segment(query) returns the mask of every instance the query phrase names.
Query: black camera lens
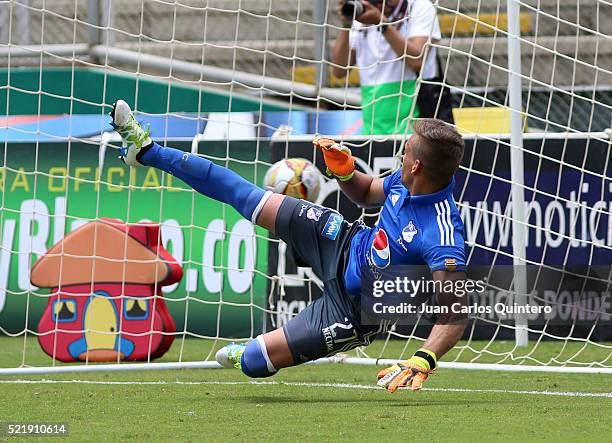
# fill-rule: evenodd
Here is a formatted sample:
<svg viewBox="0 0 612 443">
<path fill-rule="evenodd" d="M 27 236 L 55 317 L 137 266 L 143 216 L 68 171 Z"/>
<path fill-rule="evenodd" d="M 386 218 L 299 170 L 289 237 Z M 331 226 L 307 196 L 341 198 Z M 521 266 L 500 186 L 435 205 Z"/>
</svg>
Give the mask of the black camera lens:
<svg viewBox="0 0 612 443">
<path fill-rule="evenodd" d="M 350 18 L 354 18 L 358 17 L 363 14 L 364 10 L 364 6 L 360 0 L 347 0 L 344 4 L 342 8 L 342 14 L 346 17 Z"/>
</svg>

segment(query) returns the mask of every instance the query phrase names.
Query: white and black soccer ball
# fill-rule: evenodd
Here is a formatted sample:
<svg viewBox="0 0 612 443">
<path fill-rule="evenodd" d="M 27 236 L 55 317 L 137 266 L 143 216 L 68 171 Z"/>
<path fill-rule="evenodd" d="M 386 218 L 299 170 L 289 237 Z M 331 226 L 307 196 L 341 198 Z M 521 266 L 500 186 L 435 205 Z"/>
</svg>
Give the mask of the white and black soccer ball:
<svg viewBox="0 0 612 443">
<path fill-rule="evenodd" d="M 323 179 L 321 172 L 308 160 L 301 158 L 291 158 L 278 161 L 272 165 L 266 173 L 264 179 L 264 186 L 267 190 L 293 197 L 303 199 L 314 202 L 318 197 Z"/>
</svg>

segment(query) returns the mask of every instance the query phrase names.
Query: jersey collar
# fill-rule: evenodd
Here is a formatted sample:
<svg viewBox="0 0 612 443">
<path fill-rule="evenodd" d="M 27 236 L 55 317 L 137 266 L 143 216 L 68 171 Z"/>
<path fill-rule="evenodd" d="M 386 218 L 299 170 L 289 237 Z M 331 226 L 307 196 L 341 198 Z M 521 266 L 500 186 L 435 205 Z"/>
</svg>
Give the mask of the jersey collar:
<svg viewBox="0 0 612 443">
<path fill-rule="evenodd" d="M 448 186 L 441 190 L 437 192 L 429 194 L 425 194 L 413 196 L 409 196 L 405 199 L 407 200 L 412 204 L 427 204 L 436 203 L 447 199 L 451 195 L 453 190 L 455 186 L 455 179 L 454 176 Z"/>
</svg>

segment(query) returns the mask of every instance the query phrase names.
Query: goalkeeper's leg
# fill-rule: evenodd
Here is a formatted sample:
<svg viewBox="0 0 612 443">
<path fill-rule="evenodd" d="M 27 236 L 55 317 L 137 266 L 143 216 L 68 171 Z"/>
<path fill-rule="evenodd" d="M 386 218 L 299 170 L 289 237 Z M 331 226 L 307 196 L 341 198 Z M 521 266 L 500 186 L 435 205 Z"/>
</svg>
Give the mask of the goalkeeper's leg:
<svg viewBox="0 0 612 443">
<path fill-rule="evenodd" d="M 200 193 L 221 202 L 229 204 L 247 219 L 273 232 L 275 228 L 275 222 L 278 210 L 285 196 L 266 191 L 250 182 L 234 172 L 216 164 L 207 159 L 176 149 L 168 147 L 162 147 L 150 139 L 147 131 L 143 130 L 133 116 L 130 108 L 124 101 L 120 100 L 114 105 L 111 116 L 113 120 L 112 124 L 128 146 L 122 150 L 122 158 L 127 165 L 134 166 L 151 166 L 162 170 L 175 176 L 183 181 Z"/>
<path fill-rule="evenodd" d="M 148 134 L 134 118 L 131 110 L 125 101 L 118 100 L 111 113 L 112 123 L 127 147 L 122 150 L 121 157 L 129 166 L 152 166 L 170 173 L 179 178 L 201 194 L 231 205 L 244 217 L 272 232 L 276 230 L 276 220 L 285 196 L 265 191 L 229 169 L 219 166 L 208 160 L 170 147 L 162 147 L 152 141 Z M 279 329 L 260 336 L 246 345 L 229 345 L 222 349 L 216 358 L 223 364 L 240 366 L 245 374 L 252 377 L 263 377 L 273 375 L 278 369 L 293 365 L 293 358 L 283 331 Z"/>
<path fill-rule="evenodd" d="M 293 247 L 299 261 L 313 268 L 316 274 L 325 281 L 326 296 L 314 302 L 283 328 L 264 334 L 246 345 L 228 345 L 217 354 L 217 360 L 225 366 L 238 366 L 249 377 L 264 377 L 272 375 L 280 369 L 367 343 L 369 340 L 358 331 L 351 304 L 346 297 L 343 286 L 337 279 L 340 259 L 346 242 L 350 240 L 348 225 L 337 212 L 278 194 L 267 192 L 228 169 L 217 165 L 208 160 L 177 149 L 162 147 L 150 140 L 148 132 L 143 130 L 133 116 L 128 104 L 121 100 L 116 103 L 111 114 L 115 128 L 127 145 L 122 152 L 122 159 L 130 166 L 152 166 L 170 173 L 184 181 L 201 194 L 231 205 L 246 218 L 278 235 Z"/>
<path fill-rule="evenodd" d="M 323 297 L 318 298 L 281 328 L 259 336 L 247 344 L 230 344 L 218 351 L 216 357 L 218 362 L 225 367 L 238 367 L 249 377 L 265 377 L 275 374 L 280 368 L 296 365 L 350 350 L 358 346 L 368 345 L 382 329 L 383 325 L 367 327 L 361 326 L 355 305 L 342 293 L 342 284 L 337 280 L 328 280 L 325 284 Z"/>
</svg>

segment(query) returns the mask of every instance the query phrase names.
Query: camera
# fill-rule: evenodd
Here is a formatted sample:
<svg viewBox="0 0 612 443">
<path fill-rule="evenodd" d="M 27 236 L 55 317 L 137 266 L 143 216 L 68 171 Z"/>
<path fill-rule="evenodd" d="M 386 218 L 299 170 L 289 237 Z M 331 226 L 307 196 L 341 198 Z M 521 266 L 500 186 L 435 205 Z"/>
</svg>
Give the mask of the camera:
<svg viewBox="0 0 612 443">
<path fill-rule="evenodd" d="M 352 18 L 356 18 L 363 14 L 365 7 L 361 0 L 347 0 L 342 7 L 342 13 L 345 17 Z M 370 3 L 374 5 L 381 3 L 381 0 L 366 0 Z"/>
</svg>

